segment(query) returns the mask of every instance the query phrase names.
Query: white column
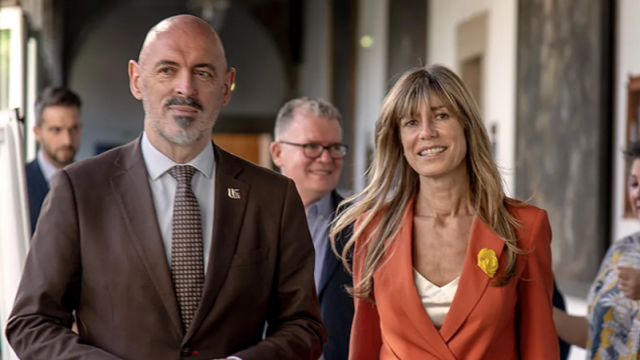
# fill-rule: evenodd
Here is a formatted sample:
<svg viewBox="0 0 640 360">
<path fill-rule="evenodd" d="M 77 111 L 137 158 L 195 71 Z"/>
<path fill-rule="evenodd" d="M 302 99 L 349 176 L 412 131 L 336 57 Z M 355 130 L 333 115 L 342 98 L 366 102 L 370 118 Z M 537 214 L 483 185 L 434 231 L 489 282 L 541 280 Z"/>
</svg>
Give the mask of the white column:
<svg viewBox="0 0 640 360">
<path fill-rule="evenodd" d="M 497 126 L 496 141 L 496 161 L 500 167 L 507 195 L 512 197 L 515 193 L 515 164 L 516 116 L 516 84 L 517 52 L 517 1 L 507 0 L 493 0 L 490 4 L 488 24 L 488 37 L 486 56 L 484 66 L 484 86 L 483 91 L 485 108 L 483 112 L 485 123 L 488 129 L 493 125 Z"/>
<path fill-rule="evenodd" d="M 30 233 L 23 152 L 23 143 L 20 129 L 21 125 L 15 116 L 15 110 L 0 111 L 0 200 L 0 253 L 0 320 L 2 351 L 0 357 L 5 360 L 18 360 L 18 358 L 8 343 L 5 334 L 6 327 L 20 281 L 29 245 Z"/>
<path fill-rule="evenodd" d="M 357 193 L 364 188 L 366 181 L 364 175 L 367 165 L 367 148 L 374 148 L 374 133 L 375 123 L 379 115 L 383 99 L 386 93 L 387 77 L 388 10 L 389 0 L 360 0 L 358 10 L 358 30 L 357 35 L 358 43 L 356 73 L 355 129 L 354 160 L 354 189 Z"/>
<path fill-rule="evenodd" d="M 24 22 L 21 9 L 18 7 L 9 7 L 0 9 L 0 30 L 8 30 L 12 33 L 10 34 L 9 55 L 9 69 L 10 73 L 9 80 L 8 109 L 20 108 L 20 116 L 24 115 L 23 105 L 24 101 L 24 51 L 23 51 L 25 32 Z"/>
<path fill-rule="evenodd" d="M 24 135 L 26 154 L 26 163 L 30 162 L 36 158 L 37 143 L 35 139 L 35 135 L 32 129 L 36 125 L 35 110 L 35 104 L 37 97 L 37 86 L 38 80 L 37 76 L 38 72 L 37 70 L 38 44 L 36 38 L 30 38 L 27 43 L 27 97 L 25 117 L 25 131 Z"/>
<path fill-rule="evenodd" d="M 304 2 L 305 7 L 304 12 L 305 16 L 304 29 L 303 54 L 303 63 L 301 67 L 300 80 L 300 96 L 304 96 L 331 100 L 331 61 L 332 55 L 330 39 L 330 24 L 331 18 L 330 13 L 331 9 L 329 0 L 309 0 Z"/>
</svg>

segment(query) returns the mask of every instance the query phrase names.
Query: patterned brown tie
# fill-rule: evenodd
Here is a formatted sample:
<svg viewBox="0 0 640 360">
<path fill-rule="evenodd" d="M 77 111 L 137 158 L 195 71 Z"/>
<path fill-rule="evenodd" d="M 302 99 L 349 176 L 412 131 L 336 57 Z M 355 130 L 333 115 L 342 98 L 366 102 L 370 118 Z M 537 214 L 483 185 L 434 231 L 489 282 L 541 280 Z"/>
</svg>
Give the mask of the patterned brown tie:
<svg viewBox="0 0 640 360">
<path fill-rule="evenodd" d="M 201 298 L 204 280 L 203 249 L 201 219 L 199 205 L 191 187 L 191 182 L 195 172 L 195 167 L 188 166 L 175 166 L 169 170 L 170 175 L 178 182 L 175 198 L 172 228 L 171 273 L 177 300 L 180 311 L 184 329 L 188 330 Z"/>
</svg>

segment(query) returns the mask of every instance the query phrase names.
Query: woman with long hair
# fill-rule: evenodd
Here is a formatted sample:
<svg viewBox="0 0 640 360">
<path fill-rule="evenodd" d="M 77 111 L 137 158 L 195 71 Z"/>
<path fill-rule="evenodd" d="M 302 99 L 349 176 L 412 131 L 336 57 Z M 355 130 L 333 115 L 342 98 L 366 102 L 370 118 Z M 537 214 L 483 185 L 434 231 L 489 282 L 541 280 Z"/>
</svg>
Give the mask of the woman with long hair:
<svg viewBox="0 0 640 360">
<path fill-rule="evenodd" d="M 362 192 L 345 201 L 346 206 L 332 225 L 332 240 L 343 229 L 356 221 L 355 230 L 342 255 L 346 266 L 353 260 L 355 311 L 350 348 L 350 360 L 424 360 L 489 359 L 512 360 L 553 360 L 559 357 L 558 343 L 552 316 L 551 230 L 545 211 L 509 198 L 505 195 L 499 170 L 492 157 L 490 141 L 476 105 L 468 89 L 452 71 L 442 66 L 432 65 L 408 71 L 398 80 L 385 99 L 375 132 L 376 157 L 368 173 L 369 183 Z"/>
</svg>

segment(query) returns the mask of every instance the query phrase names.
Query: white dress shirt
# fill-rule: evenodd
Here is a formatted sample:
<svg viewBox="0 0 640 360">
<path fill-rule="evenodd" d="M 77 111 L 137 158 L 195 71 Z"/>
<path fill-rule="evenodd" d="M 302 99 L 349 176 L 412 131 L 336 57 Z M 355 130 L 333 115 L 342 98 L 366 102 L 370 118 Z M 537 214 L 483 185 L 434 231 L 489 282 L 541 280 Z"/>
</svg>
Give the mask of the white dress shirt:
<svg viewBox="0 0 640 360">
<path fill-rule="evenodd" d="M 149 140 L 146 133 L 143 133 L 141 148 L 145 164 L 149 175 L 148 179 L 151 189 L 157 217 L 168 263 L 171 268 L 172 230 L 172 224 L 174 204 L 177 187 L 177 181 L 167 172 L 175 165 L 190 165 L 197 169 L 192 180 L 192 189 L 200 207 L 203 241 L 203 257 L 205 273 L 207 268 L 212 241 L 213 224 L 214 220 L 215 172 L 215 159 L 212 142 L 209 142 L 202 152 L 186 164 L 177 164 L 153 146 Z"/>
<path fill-rule="evenodd" d="M 37 154 L 37 158 L 38 164 L 46 180 L 50 186 L 53 179 L 59 169 L 54 165 L 49 162 L 44 156 L 42 149 L 40 149 Z"/>
<path fill-rule="evenodd" d="M 192 180 L 192 189 L 200 207 L 203 241 L 203 257 L 205 273 L 208 265 L 211 246 L 214 220 L 215 188 L 215 170 L 216 166 L 212 143 L 211 140 L 200 154 L 186 164 L 177 164 L 153 146 L 149 140 L 146 133 L 143 133 L 142 144 L 142 153 L 149 176 L 149 180 L 158 221 L 169 266 L 171 267 L 172 223 L 175 195 L 177 188 L 177 181 L 167 172 L 175 165 L 190 165 L 197 169 Z M 231 356 L 226 359 L 243 360 L 235 356 Z"/>
</svg>

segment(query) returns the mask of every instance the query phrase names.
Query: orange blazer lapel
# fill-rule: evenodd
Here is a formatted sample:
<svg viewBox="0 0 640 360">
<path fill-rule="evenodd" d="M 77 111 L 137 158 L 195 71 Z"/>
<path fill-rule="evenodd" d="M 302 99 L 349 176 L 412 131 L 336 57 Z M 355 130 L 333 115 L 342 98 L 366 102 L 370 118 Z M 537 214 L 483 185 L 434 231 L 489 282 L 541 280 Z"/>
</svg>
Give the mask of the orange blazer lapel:
<svg viewBox="0 0 640 360">
<path fill-rule="evenodd" d="M 387 260 L 385 264 L 385 271 L 388 281 L 392 283 L 398 300 L 407 317 L 405 321 L 410 322 L 432 350 L 440 354 L 441 359 L 450 360 L 456 360 L 432 322 L 422 304 L 415 285 L 413 273 L 412 246 L 413 234 L 414 203 L 413 199 L 408 205 L 404 215 L 400 231 L 396 236 L 394 243 L 387 256 Z"/>
<path fill-rule="evenodd" d="M 505 243 L 486 226 L 483 222 L 476 218 L 473 222 L 467 251 L 459 283 L 458 289 L 442 327 L 440 333 L 445 342 L 448 342 L 460 329 L 463 324 L 480 300 L 489 284 L 491 279 L 478 265 L 478 253 L 484 248 L 493 250 L 500 261 L 497 276 L 505 265 L 505 261 L 501 257 Z"/>
</svg>

